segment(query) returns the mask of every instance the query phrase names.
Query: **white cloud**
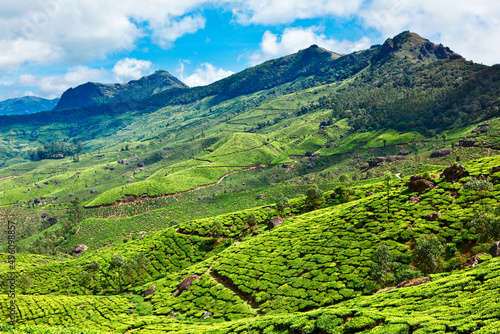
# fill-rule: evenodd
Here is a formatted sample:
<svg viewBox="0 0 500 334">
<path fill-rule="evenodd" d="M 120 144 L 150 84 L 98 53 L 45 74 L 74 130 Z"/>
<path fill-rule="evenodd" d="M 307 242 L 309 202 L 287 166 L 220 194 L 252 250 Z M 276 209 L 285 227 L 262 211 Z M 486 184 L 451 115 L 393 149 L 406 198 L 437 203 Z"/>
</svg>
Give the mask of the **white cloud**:
<svg viewBox="0 0 500 334">
<path fill-rule="evenodd" d="M 235 73 L 234 72 L 225 70 L 221 68 L 217 68 L 209 63 L 205 63 L 201 64 L 201 67 L 197 68 L 192 75 L 185 77 L 184 74 L 184 65 L 182 62 L 178 71 L 181 80 L 189 86 L 192 87 L 200 86 L 204 86 L 227 77 Z"/>
<path fill-rule="evenodd" d="M 137 39 L 150 34 L 154 41 L 164 47 L 170 47 L 173 41 L 186 34 L 193 33 L 205 26 L 205 19 L 199 14 L 187 15 L 202 4 L 213 0 L 150 0 L 146 3 L 133 0 L 109 0 L 105 1 L 91 0 L 80 1 L 70 0 L 25 0 L 16 2 L 8 1 L 0 1 L 0 47 L 2 51 L 0 58 L 0 70 L 7 70 L 26 63 L 52 63 L 60 61 L 79 63 L 97 58 L 103 58 L 113 52 L 134 49 Z"/>
<path fill-rule="evenodd" d="M 31 87 L 36 87 L 37 91 L 34 93 L 30 91 L 31 95 L 35 95 L 48 98 L 53 98 L 58 97 L 66 90 L 71 87 L 74 87 L 89 81 L 96 81 L 102 79 L 107 75 L 107 71 L 100 69 L 95 69 L 83 66 L 77 66 L 70 69 L 65 75 L 59 76 L 49 76 L 41 77 L 30 74 L 26 74 L 19 76 L 18 80 L 12 85 L 16 86 Z"/>
<path fill-rule="evenodd" d="M 293 53 L 306 48 L 314 44 L 337 53 L 344 54 L 370 47 L 370 41 L 366 36 L 355 42 L 345 40 L 341 41 L 327 38 L 324 34 L 320 33 L 313 27 L 308 28 L 289 28 L 285 29 L 280 37 L 268 31 L 265 32 L 260 43 L 260 50 L 250 55 L 250 63 L 254 65 L 269 59 L 276 58 Z"/>
<path fill-rule="evenodd" d="M 152 62 L 148 61 L 131 58 L 126 58 L 117 62 L 112 70 L 116 80 L 120 83 L 124 83 L 129 81 L 138 79 L 146 75 L 150 74 L 153 70 L 153 66 Z"/>
<path fill-rule="evenodd" d="M 405 30 L 409 30 L 438 43 L 442 43 L 463 56 L 474 61 L 489 64 L 499 63 L 500 45 L 500 2 L 494 1 L 444 0 L 437 1 L 433 0 L 405 1 L 393 0 L 373 0 L 361 11 L 360 15 L 363 19 L 367 28 L 373 28 L 379 31 L 384 38 L 391 37 Z"/>
<path fill-rule="evenodd" d="M 194 33 L 200 29 L 204 29 L 206 21 L 205 18 L 200 15 L 196 15 L 192 16 L 188 16 L 184 17 L 178 21 L 170 22 L 166 24 L 153 24 L 154 30 L 153 37 L 159 45 L 166 48 L 171 46 L 173 42 L 184 35 Z"/>
<path fill-rule="evenodd" d="M 221 2 L 227 3 L 239 23 L 246 24 L 271 24 L 290 23 L 298 19 L 304 19 L 328 16 L 348 16 L 355 13 L 360 7 L 363 1 L 359 0 L 285 0 L 221 0 Z"/>
</svg>

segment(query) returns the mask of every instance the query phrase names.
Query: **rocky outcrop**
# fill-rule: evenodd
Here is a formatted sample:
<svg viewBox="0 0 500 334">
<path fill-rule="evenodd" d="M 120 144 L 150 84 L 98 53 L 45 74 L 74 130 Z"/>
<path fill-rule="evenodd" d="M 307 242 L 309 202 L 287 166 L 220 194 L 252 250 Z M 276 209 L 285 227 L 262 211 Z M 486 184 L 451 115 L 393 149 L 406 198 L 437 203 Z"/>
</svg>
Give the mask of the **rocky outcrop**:
<svg viewBox="0 0 500 334">
<path fill-rule="evenodd" d="M 149 287 L 144 293 L 144 297 L 147 297 L 153 294 L 156 288 L 156 284 L 155 286 Z"/>
<path fill-rule="evenodd" d="M 76 255 L 76 256 L 80 256 L 82 253 L 88 249 L 88 246 L 81 244 L 83 245 L 78 245 L 73 248 L 72 253 Z"/>
<path fill-rule="evenodd" d="M 404 156 L 408 155 L 410 152 L 408 150 L 404 149 L 400 150 L 397 154 L 397 155 Z"/>
<path fill-rule="evenodd" d="M 410 177 L 410 182 L 409 180 L 406 184 L 407 187 L 410 192 L 415 192 L 422 193 L 429 189 L 430 189 L 434 188 L 434 184 L 433 182 L 426 179 L 421 175 L 414 175 Z"/>
<path fill-rule="evenodd" d="M 201 276 L 197 275 L 192 275 L 190 276 L 189 276 L 185 279 L 178 285 L 178 289 L 175 291 L 174 291 L 173 295 L 176 296 L 180 295 L 182 292 L 189 289 L 193 281 L 194 282 L 196 280 L 200 280 L 201 278 Z"/>
<path fill-rule="evenodd" d="M 472 147 L 476 144 L 476 140 L 473 138 L 469 138 L 465 139 L 461 138 L 458 143 L 457 146 L 464 147 Z"/>
<path fill-rule="evenodd" d="M 435 151 L 430 154 L 430 158 L 442 157 L 448 155 L 453 152 L 451 149 L 445 148 L 447 149 L 442 149 Z"/>
<path fill-rule="evenodd" d="M 445 168 L 442 174 L 447 182 L 456 182 L 462 178 L 465 177 L 469 176 L 469 174 L 467 170 L 463 165 L 459 164 L 453 164 Z"/>
<path fill-rule="evenodd" d="M 490 124 L 485 122 L 477 126 L 476 129 L 472 130 L 472 133 L 486 133 L 490 128 Z"/>
<path fill-rule="evenodd" d="M 268 227 L 269 229 L 273 229 L 273 228 L 282 224 L 284 220 L 282 217 L 273 217 L 268 223 Z"/>
<path fill-rule="evenodd" d="M 500 257 L 500 241 L 497 241 L 493 243 L 489 250 L 489 254 L 493 256 L 494 257 Z"/>
<path fill-rule="evenodd" d="M 397 288 L 401 288 L 415 286 L 427 283 L 430 283 L 431 281 L 429 277 L 423 277 L 419 278 L 408 280 L 402 282 L 397 285 Z"/>
</svg>

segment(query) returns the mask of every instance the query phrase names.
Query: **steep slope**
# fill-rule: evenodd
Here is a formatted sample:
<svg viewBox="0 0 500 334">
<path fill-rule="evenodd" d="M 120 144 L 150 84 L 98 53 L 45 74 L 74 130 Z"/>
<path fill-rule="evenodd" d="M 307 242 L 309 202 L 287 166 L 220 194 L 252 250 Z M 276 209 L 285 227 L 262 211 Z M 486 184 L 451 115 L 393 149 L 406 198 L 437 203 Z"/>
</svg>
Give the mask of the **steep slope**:
<svg viewBox="0 0 500 334">
<path fill-rule="evenodd" d="M 189 87 L 166 71 L 157 71 L 149 76 L 143 77 L 138 80 L 131 81 L 125 84 L 113 84 L 87 83 L 74 88 L 70 88 L 62 94 L 60 101 L 56 104 L 55 110 L 72 108 L 76 108 L 84 106 L 92 106 L 110 103 L 115 103 L 125 101 L 142 99 L 152 95 L 157 94 L 166 90 L 177 88 L 187 88 Z"/>
<path fill-rule="evenodd" d="M 25 97 L 10 99 L 0 102 L 0 115 L 17 115 L 30 114 L 39 112 L 44 111 L 51 110 L 58 104 L 59 98 L 50 100 L 38 97 L 32 96 L 25 96 Z"/>
</svg>

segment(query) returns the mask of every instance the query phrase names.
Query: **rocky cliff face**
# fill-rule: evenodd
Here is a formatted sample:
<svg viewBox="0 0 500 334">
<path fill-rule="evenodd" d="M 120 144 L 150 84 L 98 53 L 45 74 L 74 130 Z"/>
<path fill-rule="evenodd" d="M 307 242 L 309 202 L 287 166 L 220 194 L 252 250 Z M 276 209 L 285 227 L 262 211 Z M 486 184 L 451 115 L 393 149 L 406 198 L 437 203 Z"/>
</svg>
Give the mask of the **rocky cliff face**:
<svg viewBox="0 0 500 334">
<path fill-rule="evenodd" d="M 54 110 L 70 108 L 75 108 L 83 106 L 90 106 L 141 99 L 174 88 L 183 89 L 189 87 L 166 71 L 158 71 L 153 74 L 124 84 L 104 84 L 88 82 L 75 88 L 71 88 L 63 93 L 59 102 Z"/>
</svg>

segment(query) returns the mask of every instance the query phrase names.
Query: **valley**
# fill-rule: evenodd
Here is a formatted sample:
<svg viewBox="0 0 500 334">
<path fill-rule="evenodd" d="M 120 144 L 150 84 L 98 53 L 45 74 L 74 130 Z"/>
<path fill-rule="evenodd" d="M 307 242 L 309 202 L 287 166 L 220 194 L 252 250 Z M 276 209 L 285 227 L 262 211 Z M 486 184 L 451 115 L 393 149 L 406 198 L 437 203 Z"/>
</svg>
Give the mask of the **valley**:
<svg viewBox="0 0 500 334">
<path fill-rule="evenodd" d="M 498 313 L 500 216 L 500 67 L 477 64 L 414 33 L 404 32 L 379 45 L 343 56 L 314 45 L 291 55 L 266 62 L 205 86 L 189 88 L 166 71 L 120 86 L 93 84 L 71 90 L 55 109 L 29 115 L 0 116 L 0 271 L 2 275 L 0 301 L 0 332 L 15 333 L 499 333 Z M 15 226 L 15 270 L 9 264 L 9 226 Z M 15 311 L 11 313 L 9 293 L 9 277 L 15 277 Z M 17 324 L 9 326 L 15 313 Z"/>
</svg>

